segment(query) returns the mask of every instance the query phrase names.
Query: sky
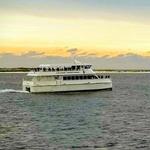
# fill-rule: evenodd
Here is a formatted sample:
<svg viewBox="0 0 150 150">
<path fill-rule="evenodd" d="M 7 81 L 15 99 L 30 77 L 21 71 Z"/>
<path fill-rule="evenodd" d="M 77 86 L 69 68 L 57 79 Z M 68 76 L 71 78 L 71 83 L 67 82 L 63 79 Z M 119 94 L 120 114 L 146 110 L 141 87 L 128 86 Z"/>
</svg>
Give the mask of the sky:
<svg viewBox="0 0 150 150">
<path fill-rule="evenodd" d="M 70 50 L 76 49 L 75 53 L 80 60 L 84 62 L 87 61 L 91 62 L 98 68 L 104 68 L 108 69 L 115 68 L 149 68 L 150 64 L 150 18 L 150 0 L 0 0 L 0 63 L 2 67 L 34 66 L 40 63 L 56 63 L 60 63 L 64 62 L 72 56 Z"/>
</svg>

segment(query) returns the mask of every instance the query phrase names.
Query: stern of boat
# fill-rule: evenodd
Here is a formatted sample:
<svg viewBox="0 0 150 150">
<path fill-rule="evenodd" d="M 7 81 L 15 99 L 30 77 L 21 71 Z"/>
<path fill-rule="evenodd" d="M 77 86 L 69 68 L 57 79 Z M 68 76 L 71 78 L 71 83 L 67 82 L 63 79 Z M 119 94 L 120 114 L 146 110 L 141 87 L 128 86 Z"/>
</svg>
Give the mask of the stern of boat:
<svg viewBox="0 0 150 150">
<path fill-rule="evenodd" d="M 32 92 L 32 87 L 33 83 L 32 78 L 27 77 L 23 79 L 22 84 L 23 91 Z"/>
</svg>

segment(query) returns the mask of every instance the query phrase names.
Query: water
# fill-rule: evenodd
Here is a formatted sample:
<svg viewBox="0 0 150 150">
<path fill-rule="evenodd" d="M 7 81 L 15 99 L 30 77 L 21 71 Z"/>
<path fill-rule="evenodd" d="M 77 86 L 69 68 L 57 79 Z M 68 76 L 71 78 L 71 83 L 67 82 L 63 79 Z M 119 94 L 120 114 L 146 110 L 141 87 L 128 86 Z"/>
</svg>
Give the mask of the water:
<svg viewBox="0 0 150 150">
<path fill-rule="evenodd" d="M 38 150 L 131 150 L 149 150 L 150 148 L 150 74 L 112 74 L 113 86 L 113 91 L 88 92 L 57 94 L 33 94 L 21 92 L 21 82 L 25 74 L 0 74 L 0 150 L 15 150 L 19 149 Z"/>
</svg>

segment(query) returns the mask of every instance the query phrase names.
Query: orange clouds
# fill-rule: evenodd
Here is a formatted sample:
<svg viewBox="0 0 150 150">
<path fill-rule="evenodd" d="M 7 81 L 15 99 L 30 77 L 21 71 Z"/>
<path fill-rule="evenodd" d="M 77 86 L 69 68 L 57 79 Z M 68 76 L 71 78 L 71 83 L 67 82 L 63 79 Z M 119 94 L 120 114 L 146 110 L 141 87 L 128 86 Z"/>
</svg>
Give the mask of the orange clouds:
<svg viewBox="0 0 150 150">
<path fill-rule="evenodd" d="M 112 21 L 97 19 L 93 20 L 75 19 L 63 18 L 65 19 L 56 19 L 43 17 L 39 17 L 23 15 L 9 15 L 4 16 L 0 16 L 1 19 L 0 24 L 0 53 L 9 52 L 14 53 L 19 55 L 28 51 L 32 51 L 43 52 L 47 55 L 56 56 L 70 56 L 66 49 L 73 48 L 78 48 L 77 54 L 83 56 L 81 55 L 94 56 L 103 56 L 107 55 L 112 56 L 129 53 L 133 53 L 142 55 L 146 56 L 150 54 L 146 51 L 150 51 L 150 25 L 146 25 L 138 23 L 124 22 L 119 21 L 115 20 L 110 20 Z"/>
</svg>

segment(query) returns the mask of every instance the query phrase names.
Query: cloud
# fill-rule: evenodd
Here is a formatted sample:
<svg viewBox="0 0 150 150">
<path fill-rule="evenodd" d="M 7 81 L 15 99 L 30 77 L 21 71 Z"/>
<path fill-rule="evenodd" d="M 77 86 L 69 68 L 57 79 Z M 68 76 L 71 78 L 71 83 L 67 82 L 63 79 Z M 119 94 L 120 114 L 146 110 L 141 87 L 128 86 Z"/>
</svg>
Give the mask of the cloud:
<svg viewBox="0 0 150 150">
<path fill-rule="evenodd" d="M 40 65 L 41 64 L 56 64 L 69 63 L 72 61 L 69 59 L 64 58 L 66 57 L 54 56 L 50 56 L 42 55 L 45 53 L 38 53 L 34 51 L 31 51 L 21 55 L 17 55 L 12 53 L 4 53 L 0 54 L 0 60 L 1 68 L 6 67 L 10 68 L 13 67 L 35 67 Z"/>
<path fill-rule="evenodd" d="M 71 54 L 76 54 L 78 50 L 77 48 L 70 48 L 72 49 L 68 49 L 67 52 Z"/>
<path fill-rule="evenodd" d="M 67 51 L 70 55 L 72 57 L 76 57 L 77 55 L 78 49 L 76 48 L 70 48 L 72 49 L 68 49 Z"/>
<path fill-rule="evenodd" d="M 83 60 L 84 62 L 93 64 L 96 67 L 94 68 L 103 69 L 150 69 L 150 57 L 148 56 L 143 56 L 131 53 L 130 54 L 128 53 L 129 54 L 120 55 L 113 57 L 108 56 L 106 55 L 107 56 L 98 57 L 94 56 L 96 57 L 80 57 L 81 62 Z"/>
<path fill-rule="evenodd" d="M 127 54 L 115 56 L 116 57 L 110 57 L 106 55 L 106 56 L 99 57 L 92 55 L 90 55 L 80 56 L 76 59 L 84 63 L 92 64 L 95 68 L 102 69 L 150 69 L 150 57 L 143 56 L 132 53 L 127 53 Z M 73 63 L 73 61 L 70 57 L 56 56 L 50 56 L 42 55 L 45 53 L 38 53 L 34 51 L 30 51 L 30 52 L 20 55 L 16 55 L 11 53 L 4 53 L 0 55 L 0 61 L 1 67 L 35 67 L 41 64 L 60 64 Z M 70 52 L 75 52 L 75 53 L 79 50 L 75 49 L 71 49 L 67 51 Z"/>
<path fill-rule="evenodd" d="M 81 52 L 77 54 L 80 56 L 93 57 L 94 57 L 98 54 L 95 53 L 85 52 Z"/>
<path fill-rule="evenodd" d="M 46 53 L 42 52 L 30 51 L 26 53 L 21 56 L 28 57 L 37 57 L 42 56 Z"/>
</svg>

